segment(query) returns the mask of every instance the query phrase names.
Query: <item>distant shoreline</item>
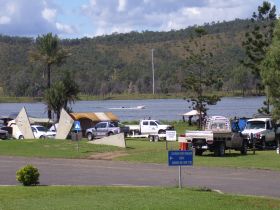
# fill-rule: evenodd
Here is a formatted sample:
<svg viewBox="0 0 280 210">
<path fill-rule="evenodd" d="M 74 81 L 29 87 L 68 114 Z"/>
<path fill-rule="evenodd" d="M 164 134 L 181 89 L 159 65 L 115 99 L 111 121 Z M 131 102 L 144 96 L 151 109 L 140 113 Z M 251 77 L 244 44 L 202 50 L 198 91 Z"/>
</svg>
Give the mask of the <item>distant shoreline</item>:
<svg viewBox="0 0 280 210">
<path fill-rule="evenodd" d="M 137 100 L 158 99 L 179 99 L 190 98 L 191 96 L 190 94 L 186 93 L 171 93 L 167 94 L 154 94 L 156 95 L 150 94 L 114 94 L 102 96 L 90 95 L 79 95 L 79 101 L 87 101 L 108 100 Z M 0 103 L 30 103 L 43 102 L 43 97 L 25 97 L 5 96 L 0 96 Z M 221 92 L 216 92 L 215 94 L 221 97 L 242 97 L 244 96 L 239 92 L 225 92 L 219 91 Z M 246 94 L 244 97 L 260 96 L 264 96 L 265 95 L 250 94 Z"/>
</svg>

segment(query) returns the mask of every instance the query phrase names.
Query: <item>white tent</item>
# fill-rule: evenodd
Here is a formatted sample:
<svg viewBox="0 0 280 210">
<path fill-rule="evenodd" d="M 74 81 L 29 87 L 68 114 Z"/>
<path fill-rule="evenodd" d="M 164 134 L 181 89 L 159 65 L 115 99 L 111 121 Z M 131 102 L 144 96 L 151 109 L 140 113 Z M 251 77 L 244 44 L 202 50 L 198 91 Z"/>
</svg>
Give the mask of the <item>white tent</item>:
<svg viewBox="0 0 280 210">
<path fill-rule="evenodd" d="M 199 114 L 199 112 L 197 110 L 193 110 L 191 111 L 190 111 L 186 113 L 183 114 L 183 116 L 198 116 Z M 203 113 L 204 112 L 201 113 L 202 115 Z"/>
</svg>

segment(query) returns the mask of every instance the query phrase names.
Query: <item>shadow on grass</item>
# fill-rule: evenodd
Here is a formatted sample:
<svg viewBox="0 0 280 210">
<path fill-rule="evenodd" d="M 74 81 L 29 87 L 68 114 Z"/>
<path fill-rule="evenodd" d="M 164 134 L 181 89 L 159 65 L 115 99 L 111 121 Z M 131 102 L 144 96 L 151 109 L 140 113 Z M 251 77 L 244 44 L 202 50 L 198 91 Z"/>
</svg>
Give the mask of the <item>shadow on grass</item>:
<svg viewBox="0 0 280 210">
<path fill-rule="evenodd" d="M 134 147 L 129 146 L 127 147 L 125 148 L 129 150 L 137 149 Z"/>
<path fill-rule="evenodd" d="M 91 151 L 87 150 L 88 151 L 83 151 L 80 153 L 93 153 L 95 151 Z"/>
<path fill-rule="evenodd" d="M 204 154 L 201 156 L 197 156 L 200 157 L 209 157 L 213 158 L 211 157 L 221 158 L 225 158 L 229 157 L 234 158 L 242 156 L 245 156 L 243 157 L 254 155 L 252 151 L 248 151 L 247 155 L 245 155 L 238 153 L 227 153 L 223 156 L 215 156 L 214 153 Z M 258 155 L 257 150 L 255 155 Z"/>
</svg>

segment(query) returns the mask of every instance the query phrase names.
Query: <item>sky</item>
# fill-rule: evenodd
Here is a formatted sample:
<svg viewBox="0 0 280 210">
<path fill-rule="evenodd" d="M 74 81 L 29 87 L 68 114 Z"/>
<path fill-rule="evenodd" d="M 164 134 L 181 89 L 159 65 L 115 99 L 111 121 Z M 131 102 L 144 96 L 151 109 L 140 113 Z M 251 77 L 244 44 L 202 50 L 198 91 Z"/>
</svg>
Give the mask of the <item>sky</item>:
<svg viewBox="0 0 280 210">
<path fill-rule="evenodd" d="M 237 18 L 241 19 L 250 18 L 258 6 L 262 4 L 263 0 L 0 0 L 0 34 L 14 36 L 23 36 L 34 37 L 51 32 L 62 38 L 73 38 L 92 37 L 116 33 L 126 33 L 132 31 L 166 31 L 183 29 L 189 26 L 198 25 L 220 21 L 226 21 L 233 20 Z M 276 5 L 277 11 L 279 15 L 280 0 L 270 0 L 271 4 Z"/>
</svg>

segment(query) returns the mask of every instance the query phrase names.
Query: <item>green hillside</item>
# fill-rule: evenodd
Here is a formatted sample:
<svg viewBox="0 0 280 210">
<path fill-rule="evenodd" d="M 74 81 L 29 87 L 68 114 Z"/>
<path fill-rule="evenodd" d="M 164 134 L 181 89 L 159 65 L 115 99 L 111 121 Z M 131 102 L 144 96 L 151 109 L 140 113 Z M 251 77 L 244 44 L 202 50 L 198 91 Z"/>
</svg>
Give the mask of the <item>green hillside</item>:
<svg viewBox="0 0 280 210">
<path fill-rule="evenodd" d="M 196 39 L 194 31 L 195 26 L 180 30 L 165 32 L 158 32 L 144 31 L 140 33 L 134 32 L 123 34 L 115 34 L 93 38 L 71 39 L 67 39 L 61 40 L 61 44 L 66 48 L 70 49 L 72 55 L 64 65 L 52 69 L 52 81 L 59 79 L 61 74 L 64 70 L 70 70 L 80 87 L 81 92 L 85 94 L 94 95 L 148 93 L 152 91 L 151 49 L 154 49 L 155 79 L 156 93 L 180 93 L 184 91 L 181 87 L 190 70 L 185 64 L 186 62 L 187 52 L 186 48 L 197 50 L 193 40 Z M 244 34 L 249 30 L 250 20 L 237 20 L 228 22 L 205 24 L 203 27 L 207 30 L 208 34 L 202 37 L 206 50 L 213 53 L 212 64 L 210 68 L 214 69 L 216 76 L 220 79 L 222 86 L 215 88 L 209 91 L 221 90 L 228 92 L 238 91 L 241 89 L 240 76 L 245 74 L 238 67 L 245 54 L 241 44 L 245 37 Z M 29 52 L 34 46 L 35 43 L 33 38 L 14 37 L 10 37 L 2 35 L 0 38 L 0 85 L 5 95 L 16 96 L 41 96 L 46 85 L 46 76 L 44 72 L 44 67 L 39 64 L 31 64 L 29 61 Z M 248 90 L 252 90 L 254 86 L 254 81 L 252 76 L 249 72 L 247 80 Z M 250 72 L 246 69 L 241 69 L 243 71 Z"/>
</svg>

